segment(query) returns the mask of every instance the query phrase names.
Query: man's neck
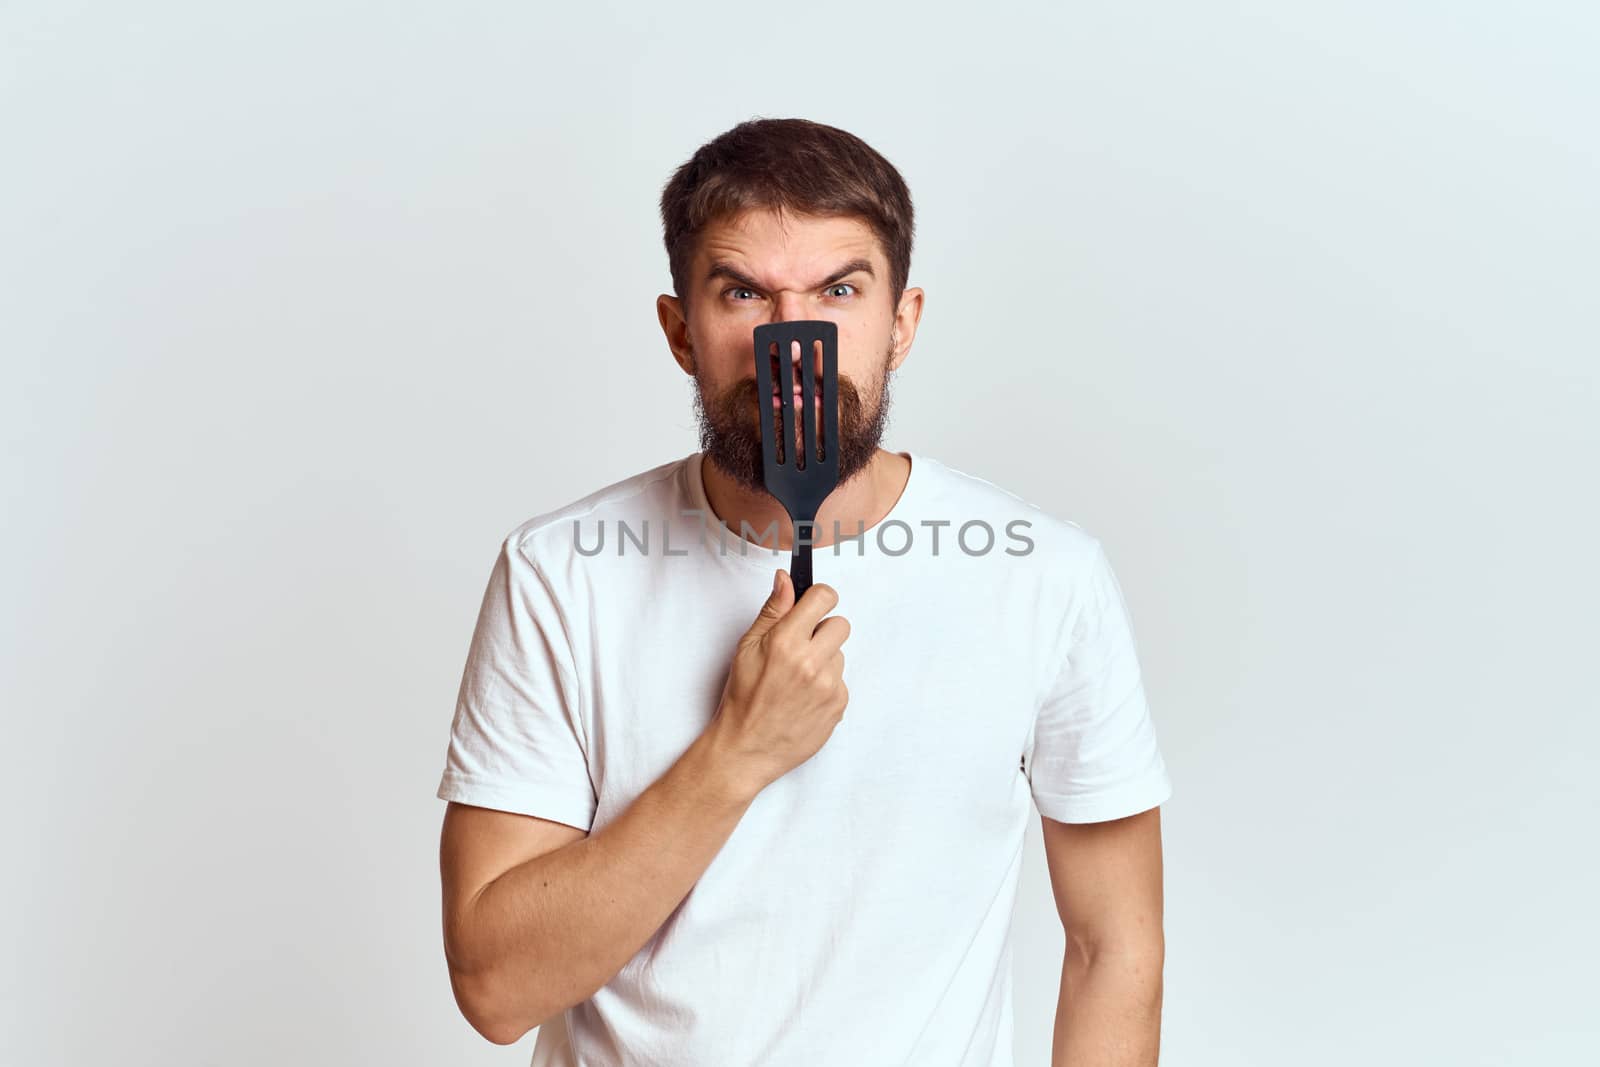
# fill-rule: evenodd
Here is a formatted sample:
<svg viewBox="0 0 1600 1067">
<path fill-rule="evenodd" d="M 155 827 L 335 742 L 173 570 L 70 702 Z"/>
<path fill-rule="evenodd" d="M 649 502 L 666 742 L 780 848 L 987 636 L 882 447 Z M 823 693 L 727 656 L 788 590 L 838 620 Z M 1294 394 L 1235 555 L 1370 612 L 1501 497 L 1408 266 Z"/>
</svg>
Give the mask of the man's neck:
<svg viewBox="0 0 1600 1067">
<path fill-rule="evenodd" d="M 879 448 L 870 462 L 847 482 L 837 487 L 820 506 L 812 539 L 814 547 L 833 545 L 835 524 L 841 538 L 857 537 L 862 529 L 871 529 L 893 509 L 907 485 L 912 463 L 905 455 Z M 753 539 L 766 547 L 792 551 L 793 539 L 792 523 L 782 504 L 765 491 L 753 492 L 735 481 L 704 456 L 701 469 L 706 498 L 713 513 L 735 536 L 743 536 L 745 522 Z M 773 546 L 769 530 L 775 526 L 779 542 Z"/>
</svg>

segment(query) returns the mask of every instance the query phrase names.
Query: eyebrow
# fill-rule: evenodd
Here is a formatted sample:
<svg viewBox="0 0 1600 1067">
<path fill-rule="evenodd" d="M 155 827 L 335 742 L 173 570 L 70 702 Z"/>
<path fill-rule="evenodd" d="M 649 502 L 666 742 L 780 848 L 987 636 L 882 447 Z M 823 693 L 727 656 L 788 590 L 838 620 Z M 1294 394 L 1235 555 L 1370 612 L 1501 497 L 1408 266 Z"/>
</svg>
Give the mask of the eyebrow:
<svg viewBox="0 0 1600 1067">
<path fill-rule="evenodd" d="M 727 262 L 718 260 L 712 263 L 706 274 L 706 282 L 721 277 L 726 278 L 744 287 L 759 290 L 763 288 L 758 282 L 739 271 Z M 823 288 L 836 283 L 856 272 L 861 272 L 876 279 L 871 262 L 864 258 L 857 258 L 846 263 L 826 278 L 814 284 L 811 288 Z"/>
</svg>

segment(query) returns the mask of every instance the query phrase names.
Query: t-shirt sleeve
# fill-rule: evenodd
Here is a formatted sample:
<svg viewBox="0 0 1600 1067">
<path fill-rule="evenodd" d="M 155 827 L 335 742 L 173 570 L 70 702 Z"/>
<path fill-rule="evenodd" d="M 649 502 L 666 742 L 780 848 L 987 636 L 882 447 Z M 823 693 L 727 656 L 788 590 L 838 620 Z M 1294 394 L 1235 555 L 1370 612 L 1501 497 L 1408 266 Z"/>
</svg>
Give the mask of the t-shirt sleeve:
<svg viewBox="0 0 1600 1067">
<path fill-rule="evenodd" d="M 442 799 L 535 816 L 590 830 L 597 802 L 588 767 L 575 660 L 564 620 L 548 581 L 513 535 L 504 542 L 487 584 L 471 642 L 457 700 L 443 775 L 436 795 Z"/>
<path fill-rule="evenodd" d="M 1037 712 L 1032 742 L 1023 763 L 1038 810 L 1046 817 L 1069 823 L 1099 822 L 1136 814 L 1162 804 L 1171 794 L 1171 785 L 1147 705 L 1128 607 L 1102 545 L 1096 544 L 1087 568 L 1074 585 L 1068 604 L 1059 672 Z"/>
</svg>

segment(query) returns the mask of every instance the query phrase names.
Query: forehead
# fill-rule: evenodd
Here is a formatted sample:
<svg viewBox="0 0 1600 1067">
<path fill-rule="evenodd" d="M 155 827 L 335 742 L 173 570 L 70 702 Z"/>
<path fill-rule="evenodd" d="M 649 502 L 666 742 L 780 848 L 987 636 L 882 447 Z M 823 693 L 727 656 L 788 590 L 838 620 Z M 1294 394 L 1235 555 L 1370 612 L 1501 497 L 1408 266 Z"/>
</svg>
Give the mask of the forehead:
<svg viewBox="0 0 1600 1067">
<path fill-rule="evenodd" d="M 703 277 L 711 262 L 721 261 L 759 273 L 775 275 L 775 279 L 807 283 L 843 262 L 859 257 L 870 260 L 881 277 L 886 273 L 886 263 L 877 236 L 866 222 L 856 217 L 794 215 L 759 209 L 708 225 L 702 234 L 695 258 L 696 275 Z"/>
</svg>

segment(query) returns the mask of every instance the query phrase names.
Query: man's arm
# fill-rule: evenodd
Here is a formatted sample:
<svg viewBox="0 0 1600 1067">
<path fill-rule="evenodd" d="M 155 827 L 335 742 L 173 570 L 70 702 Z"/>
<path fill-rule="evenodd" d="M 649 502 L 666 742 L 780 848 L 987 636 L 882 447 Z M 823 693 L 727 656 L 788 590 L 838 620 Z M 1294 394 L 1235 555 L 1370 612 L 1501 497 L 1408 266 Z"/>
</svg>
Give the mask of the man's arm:
<svg viewBox="0 0 1600 1067">
<path fill-rule="evenodd" d="M 444 937 L 452 987 L 461 1010 L 477 1031 L 498 1044 L 509 1044 L 557 1013 L 588 998 L 615 976 L 678 907 L 717 855 L 754 799 L 766 786 L 816 754 L 841 720 L 849 698 L 842 677 L 849 624 L 842 616 L 821 617 L 838 605 L 838 593 L 824 582 L 812 585 L 797 604 L 791 579 L 780 569 L 771 595 L 739 643 L 713 720 L 675 763 L 614 818 L 587 836 L 577 827 L 451 802 L 441 837 Z"/>
<path fill-rule="evenodd" d="M 1069 824 L 1041 816 L 1048 866 L 1057 907 L 1067 937 L 1053 1043 L 1052 1067 L 1155 1067 L 1158 1061 L 1164 958 L 1162 865 L 1159 806 L 1137 815 L 1098 823 Z"/>
<path fill-rule="evenodd" d="M 477 1031 L 496 1044 L 510 1044 L 568 1007 L 590 997 L 630 960 L 683 900 L 724 845 L 757 792 L 726 772 L 729 761 L 714 750 L 715 736 L 708 732 L 607 826 L 593 834 L 546 820 L 450 804 L 440 839 L 446 957 L 458 1006 Z"/>
</svg>

